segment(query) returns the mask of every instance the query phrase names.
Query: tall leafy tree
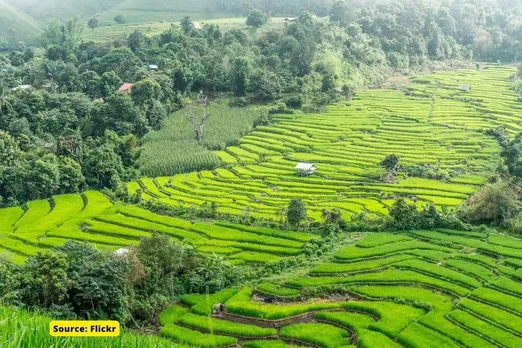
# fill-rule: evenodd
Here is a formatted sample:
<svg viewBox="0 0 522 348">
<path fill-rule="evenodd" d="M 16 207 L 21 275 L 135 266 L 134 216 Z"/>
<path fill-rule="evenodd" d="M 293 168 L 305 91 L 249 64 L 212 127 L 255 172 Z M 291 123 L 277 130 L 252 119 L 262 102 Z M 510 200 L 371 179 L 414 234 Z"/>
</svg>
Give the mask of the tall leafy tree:
<svg viewBox="0 0 522 348">
<path fill-rule="evenodd" d="M 250 82 L 251 72 L 252 74 L 252 68 L 250 60 L 246 57 L 239 57 L 234 60 L 232 64 L 231 75 L 231 82 L 236 96 L 245 96 Z"/>
<path fill-rule="evenodd" d="M 287 211 L 287 220 L 290 225 L 291 226 L 298 229 L 303 220 L 307 219 L 306 207 L 302 200 L 298 199 L 292 199 L 289 204 Z"/>
</svg>

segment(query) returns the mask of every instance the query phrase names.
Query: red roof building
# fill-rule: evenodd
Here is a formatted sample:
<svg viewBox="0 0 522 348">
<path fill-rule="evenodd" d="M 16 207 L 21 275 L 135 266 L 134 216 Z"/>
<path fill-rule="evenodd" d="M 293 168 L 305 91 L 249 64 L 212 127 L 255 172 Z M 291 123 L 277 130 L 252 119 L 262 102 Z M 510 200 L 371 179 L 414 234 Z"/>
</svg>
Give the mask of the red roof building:
<svg viewBox="0 0 522 348">
<path fill-rule="evenodd" d="M 131 93 L 133 85 L 132 83 L 123 83 L 118 90 L 118 92 L 129 93 Z"/>
</svg>

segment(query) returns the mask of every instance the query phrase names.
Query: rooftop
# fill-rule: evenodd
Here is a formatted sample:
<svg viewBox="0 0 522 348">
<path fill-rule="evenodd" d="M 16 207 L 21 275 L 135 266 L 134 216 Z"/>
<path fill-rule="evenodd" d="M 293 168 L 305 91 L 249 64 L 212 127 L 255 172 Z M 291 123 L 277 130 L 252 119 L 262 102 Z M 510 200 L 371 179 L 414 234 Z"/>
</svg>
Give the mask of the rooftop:
<svg viewBox="0 0 522 348">
<path fill-rule="evenodd" d="M 120 92 L 126 92 L 126 91 L 130 92 L 133 86 L 133 84 L 131 83 L 123 83 L 118 90 Z"/>
<path fill-rule="evenodd" d="M 309 163 L 305 163 L 301 162 L 296 165 L 295 168 L 299 170 L 310 170 L 315 168 L 314 165 L 314 164 Z"/>
</svg>

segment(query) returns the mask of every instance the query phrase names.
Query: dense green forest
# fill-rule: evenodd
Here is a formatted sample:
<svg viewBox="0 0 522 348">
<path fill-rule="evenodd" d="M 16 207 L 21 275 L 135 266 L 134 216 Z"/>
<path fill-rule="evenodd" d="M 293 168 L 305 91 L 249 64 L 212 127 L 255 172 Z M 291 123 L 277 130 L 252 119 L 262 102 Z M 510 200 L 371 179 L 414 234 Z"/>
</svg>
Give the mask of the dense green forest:
<svg viewBox="0 0 522 348">
<path fill-rule="evenodd" d="M 201 91 L 206 94 L 228 93 L 238 98 L 236 105 L 247 103 L 276 103 L 273 107 L 280 111 L 301 108 L 305 111 L 319 110 L 335 98 L 346 98 L 363 86 L 381 84 L 397 69 L 413 69 L 446 60 L 468 62 L 475 60 L 511 62 L 520 56 L 522 27 L 516 27 L 518 8 L 506 5 L 493 8 L 472 1 L 446 2 L 429 7 L 415 2 L 385 2 L 365 6 L 339 1 L 317 12 L 328 17 L 316 17 L 312 12 L 302 11 L 295 22 L 280 30 L 259 31 L 253 35 L 244 29 L 221 30 L 218 25 L 206 25 L 197 30 L 189 17 L 155 38 L 136 30 L 127 40 L 101 44 L 81 40 L 83 25 L 78 18 L 63 23 L 52 21 L 45 27 L 42 36 L 43 52 L 22 43 L 1 57 L 0 96 L 2 159 L 0 170 L 0 196 L 4 204 L 10 205 L 59 193 L 75 192 L 86 187 L 117 189 L 120 183 L 139 176 L 138 160 L 142 138 L 152 130 L 159 129 L 164 118 L 173 111 L 185 105 Z M 115 93 L 123 82 L 135 83 L 131 94 Z M 262 11 L 253 11 L 252 16 L 261 16 L 259 26 L 269 19 Z M 216 160 L 212 160 L 198 169 L 212 169 Z M 296 2 L 278 2 L 279 6 Z M 16 88 L 24 85 L 33 87 L 28 89 Z M 157 65 L 159 69 L 150 69 L 150 64 Z M 222 6 L 235 6 L 231 1 Z"/>
</svg>

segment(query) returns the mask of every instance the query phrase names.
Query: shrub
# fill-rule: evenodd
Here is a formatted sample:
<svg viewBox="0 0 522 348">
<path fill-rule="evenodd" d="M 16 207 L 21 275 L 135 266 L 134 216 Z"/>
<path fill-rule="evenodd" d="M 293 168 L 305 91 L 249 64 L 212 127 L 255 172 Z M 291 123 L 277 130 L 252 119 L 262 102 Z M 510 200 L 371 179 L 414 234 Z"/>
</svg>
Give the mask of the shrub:
<svg viewBox="0 0 522 348">
<path fill-rule="evenodd" d="M 515 219 L 522 210 L 522 203 L 519 201 L 522 196 L 522 189 L 517 185 L 507 182 L 503 181 L 487 186 L 478 193 L 472 196 L 463 204 L 459 210 L 459 216 L 464 220 L 468 222 L 477 224 L 484 223 L 504 227 L 509 226 L 510 220 Z M 517 226 L 514 222 L 512 226 Z"/>
</svg>

